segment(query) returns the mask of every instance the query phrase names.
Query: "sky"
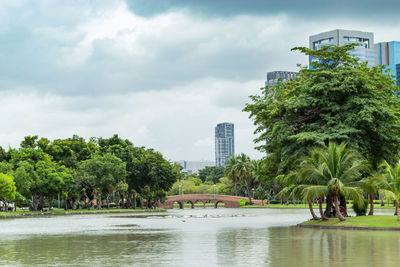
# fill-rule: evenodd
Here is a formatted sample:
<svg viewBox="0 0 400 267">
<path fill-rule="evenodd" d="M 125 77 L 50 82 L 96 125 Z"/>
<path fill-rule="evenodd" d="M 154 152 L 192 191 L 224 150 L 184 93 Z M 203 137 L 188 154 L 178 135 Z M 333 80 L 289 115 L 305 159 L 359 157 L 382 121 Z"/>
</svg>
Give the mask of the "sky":
<svg viewBox="0 0 400 267">
<path fill-rule="evenodd" d="M 256 95 L 264 84 L 266 72 L 277 70 L 297 71 L 297 64 L 307 65 L 307 58 L 298 52 L 289 51 L 296 46 L 308 46 L 308 36 L 337 28 L 374 32 L 376 42 L 400 40 L 399 1 L 392 0 L 370 1 L 337 1 L 259 0 L 131 0 L 88 0 L 84 1 L 46 0 L 0 0 L 0 147 L 18 147 L 24 136 L 37 135 L 51 139 L 67 138 L 75 134 L 87 139 L 91 137 L 110 137 L 114 134 L 130 140 L 136 145 L 157 149 L 169 160 L 214 160 L 214 128 L 218 122 L 231 122 L 235 124 L 235 152 L 247 154 L 253 158 L 261 158 L 263 154 L 255 150 L 253 141 L 255 126 L 242 110 L 249 101 L 248 95 Z"/>
</svg>

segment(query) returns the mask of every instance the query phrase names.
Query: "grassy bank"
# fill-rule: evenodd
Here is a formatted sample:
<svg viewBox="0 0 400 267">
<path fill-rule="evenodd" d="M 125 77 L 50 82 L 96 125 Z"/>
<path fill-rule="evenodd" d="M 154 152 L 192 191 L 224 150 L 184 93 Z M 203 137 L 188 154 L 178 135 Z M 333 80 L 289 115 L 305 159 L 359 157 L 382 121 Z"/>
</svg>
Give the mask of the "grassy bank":
<svg viewBox="0 0 400 267">
<path fill-rule="evenodd" d="M 318 221 L 312 220 L 305 222 L 301 223 L 300 226 L 311 226 L 333 228 L 398 228 L 400 231 L 400 221 L 397 221 L 397 216 L 389 215 L 376 215 L 372 216 L 365 216 L 347 217 L 345 221 L 340 221 L 336 218 L 331 218 L 327 221 L 319 220 Z"/>
<path fill-rule="evenodd" d="M 249 205 L 243 206 L 241 207 L 248 208 L 270 208 L 289 209 L 309 209 L 308 204 L 304 204 L 302 203 L 300 204 L 295 204 L 297 205 L 289 204 L 288 205 L 282 204 L 276 204 L 256 205 Z M 394 206 L 390 206 L 386 205 L 386 206 L 375 205 L 374 208 L 375 209 L 393 209 L 394 211 L 395 207 Z M 318 205 L 314 203 L 313 207 L 314 209 L 318 209 Z M 352 209 L 352 205 L 351 204 L 347 204 L 348 209 Z M 325 210 L 326 205 L 324 202 L 323 207 Z"/>
<path fill-rule="evenodd" d="M 136 208 L 138 209 L 103 209 L 97 210 L 99 209 L 92 209 L 88 210 L 86 209 L 74 210 L 70 210 L 58 209 L 56 208 L 49 211 L 43 212 L 39 211 L 19 210 L 11 212 L 0 212 L 0 218 L 20 217 L 29 216 L 42 216 L 63 215 L 86 214 L 95 214 L 118 213 L 131 213 L 150 212 L 154 212 L 165 211 L 159 208 L 152 210 Z"/>
</svg>

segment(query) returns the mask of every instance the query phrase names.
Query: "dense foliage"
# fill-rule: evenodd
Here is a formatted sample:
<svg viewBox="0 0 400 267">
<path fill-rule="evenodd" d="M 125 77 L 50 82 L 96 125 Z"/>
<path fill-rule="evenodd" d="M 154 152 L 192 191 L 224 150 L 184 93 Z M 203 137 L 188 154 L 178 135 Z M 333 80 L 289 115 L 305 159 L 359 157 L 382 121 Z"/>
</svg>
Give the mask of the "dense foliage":
<svg viewBox="0 0 400 267">
<path fill-rule="evenodd" d="M 252 103 L 246 105 L 244 110 L 249 113 L 257 128 L 255 142 L 259 144 L 258 149 L 267 153 L 268 157 L 273 164 L 270 168 L 276 170 L 278 174 L 286 174 L 296 168 L 298 158 L 304 156 L 311 147 L 327 145 L 330 140 L 339 143 L 347 143 L 353 148 L 362 152 L 375 169 L 383 159 L 393 163 L 399 151 L 400 139 L 400 124 L 399 101 L 395 96 L 394 92 L 398 90 L 390 76 L 383 72 L 383 66 L 370 67 L 349 55 L 349 51 L 354 48 L 354 44 L 338 47 L 327 46 L 319 50 L 312 50 L 303 47 L 293 48 L 313 57 L 312 68 L 302 68 L 297 78 L 272 86 L 268 86 L 261 89 L 261 95 L 251 96 Z"/>
<path fill-rule="evenodd" d="M 318 202 L 322 220 L 335 215 L 341 220 L 345 220 L 347 213 L 346 201 L 352 199 L 359 214 L 365 214 L 367 201 L 370 205 L 369 215 L 373 215 L 373 200 L 378 197 L 396 201 L 397 208 L 400 201 L 397 178 L 397 165 L 392 167 L 398 158 L 400 146 L 400 103 L 395 93 L 399 90 L 383 66 L 368 67 L 366 62 L 360 62 L 356 57 L 350 56 L 350 52 L 356 50 L 356 43 L 338 47 L 325 46 L 319 50 L 313 50 L 303 47 L 292 48 L 314 58 L 309 67 L 302 67 L 295 79 L 262 88 L 260 95 L 251 96 L 251 101 L 244 109 L 257 127 L 255 132 L 257 149 L 266 153 L 262 164 L 264 179 L 269 180 L 272 191 L 276 193 L 275 198 L 286 200 L 300 200 L 309 204 L 310 211 L 314 219 L 320 219 L 313 211 L 313 203 Z M 321 207 L 326 202 L 325 212 Z"/>
<path fill-rule="evenodd" d="M 0 201 L 9 202 L 16 201 L 17 205 L 29 205 L 34 210 L 45 207 L 44 200 L 47 200 L 47 206 L 51 208 L 53 199 L 61 198 L 61 206 L 74 209 L 83 206 L 90 207 L 94 205 L 101 209 L 104 199 L 109 207 L 110 202 L 119 202 L 121 207 L 136 207 L 136 202 L 146 199 L 147 207 L 151 207 L 165 197 L 165 193 L 179 177 L 179 171 L 176 166 L 165 159 L 159 152 L 141 147 L 136 147 L 128 140 L 124 140 L 116 135 L 110 138 L 92 138 L 88 141 L 81 137 L 75 135 L 71 138 L 65 139 L 50 140 L 36 136 L 28 136 L 24 138 L 19 149 L 11 148 L 7 151 L 0 147 Z"/>
</svg>

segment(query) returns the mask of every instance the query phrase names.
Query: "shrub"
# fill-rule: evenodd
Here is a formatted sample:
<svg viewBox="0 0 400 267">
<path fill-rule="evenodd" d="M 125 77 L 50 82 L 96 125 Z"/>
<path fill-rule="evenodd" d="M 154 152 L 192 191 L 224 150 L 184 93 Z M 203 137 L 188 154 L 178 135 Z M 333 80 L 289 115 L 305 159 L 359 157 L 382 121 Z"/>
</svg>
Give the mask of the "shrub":
<svg viewBox="0 0 400 267">
<path fill-rule="evenodd" d="M 364 205 L 362 206 L 359 205 L 355 202 L 354 201 L 353 208 L 353 209 L 357 216 L 365 216 L 367 212 L 369 204 L 369 201 L 366 199 L 364 199 Z"/>
<path fill-rule="evenodd" d="M 247 199 L 240 199 L 239 201 L 239 205 L 242 207 L 243 206 L 249 205 L 249 200 Z"/>
</svg>

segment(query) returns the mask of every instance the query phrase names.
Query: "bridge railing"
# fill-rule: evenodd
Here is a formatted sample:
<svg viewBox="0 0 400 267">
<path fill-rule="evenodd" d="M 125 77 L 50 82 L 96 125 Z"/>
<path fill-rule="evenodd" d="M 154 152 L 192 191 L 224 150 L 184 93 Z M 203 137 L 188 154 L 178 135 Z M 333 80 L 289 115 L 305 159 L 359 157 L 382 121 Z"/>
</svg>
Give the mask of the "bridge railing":
<svg viewBox="0 0 400 267">
<path fill-rule="evenodd" d="M 211 194 L 184 194 L 182 195 L 178 195 L 168 196 L 167 201 L 185 200 L 200 199 L 210 199 L 229 200 L 236 200 L 238 201 L 242 199 L 247 201 L 248 197 L 236 196 L 225 195 Z M 258 200 L 252 199 L 253 202 L 259 204 L 265 203 L 265 201 Z"/>
</svg>

